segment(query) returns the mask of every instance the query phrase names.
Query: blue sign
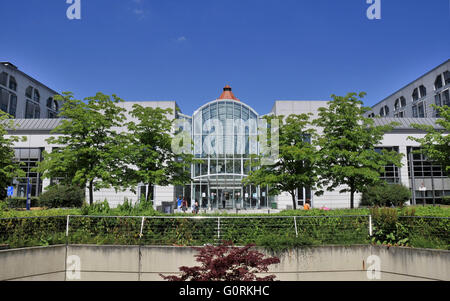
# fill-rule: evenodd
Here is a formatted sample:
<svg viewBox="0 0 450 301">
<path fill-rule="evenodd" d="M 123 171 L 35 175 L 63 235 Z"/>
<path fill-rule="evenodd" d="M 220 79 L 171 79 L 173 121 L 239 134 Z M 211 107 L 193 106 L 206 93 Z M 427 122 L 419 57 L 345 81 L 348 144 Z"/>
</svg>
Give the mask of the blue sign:
<svg viewBox="0 0 450 301">
<path fill-rule="evenodd" d="M 7 190 L 7 196 L 13 196 L 14 191 L 14 187 L 13 186 L 9 186 Z"/>
</svg>

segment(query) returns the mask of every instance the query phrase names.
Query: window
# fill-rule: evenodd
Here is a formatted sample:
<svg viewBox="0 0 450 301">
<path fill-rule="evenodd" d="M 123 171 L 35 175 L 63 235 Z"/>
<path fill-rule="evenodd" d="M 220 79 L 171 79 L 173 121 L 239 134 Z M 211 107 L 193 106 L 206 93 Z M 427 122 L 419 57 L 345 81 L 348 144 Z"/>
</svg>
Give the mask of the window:
<svg viewBox="0 0 450 301">
<path fill-rule="evenodd" d="M 5 89 L 4 89 L 0 88 L 0 110 L 5 111 L 3 112 L 8 113 L 9 94 Z"/>
<path fill-rule="evenodd" d="M 17 83 L 14 77 L 12 76 L 10 76 L 9 85 L 9 89 L 14 90 L 12 91 L 17 91 Z"/>
<path fill-rule="evenodd" d="M 403 118 L 404 117 L 404 113 L 402 110 L 401 112 L 397 112 L 399 113 L 394 114 L 394 117 L 399 118 Z"/>
<path fill-rule="evenodd" d="M 10 94 L 10 99 L 9 114 L 15 118 L 16 116 L 17 100 L 17 96 L 14 94 Z"/>
<path fill-rule="evenodd" d="M 394 106 L 394 110 L 397 111 L 400 107 L 400 100 L 398 97 L 395 101 Z"/>
<path fill-rule="evenodd" d="M 412 98 L 414 102 L 415 101 L 419 99 L 419 97 L 418 88 L 415 88 L 412 94 Z"/>
<path fill-rule="evenodd" d="M 58 102 L 51 97 L 50 96 L 47 100 L 47 108 L 52 109 L 50 110 L 58 111 L 59 107 Z M 204 111 L 203 115 L 203 119 L 204 121 L 209 119 L 209 115 L 207 119 Z M 209 111 L 208 112 L 209 114 Z"/>
<path fill-rule="evenodd" d="M 420 98 L 422 98 L 426 96 L 427 92 L 425 86 L 421 85 L 419 88 L 420 96 Z"/>
<path fill-rule="evenodd" d="M 380 110 L 380 115 L 381 117 L 388 116 L 389 116 L 389 110 L 388 106 L 383 106 Z"/>
<path fill-rule="evenodd" d="M 25 119 L 32 119 L 34 116 L 34 104 L 32 102 L 28 101 L 26 102 L 25 115 Z"/>
<path fill-rule="evenodd" d="M 429 160 L 424 154 L 420 153 L 414 153 L 421 149 L 417 147 L 408 147 L 407 151 L 408 155 L 408 173 L 411 178 L 411 165 L 409 153 L 414 150 L 412 158 L 414 169 L 414 177 L 418 178 L 431 177 L 431 176 L 436 177 L 446 177 L 446 176 L 441 165 L 435 163 Z"/>
<path fill-rule="evenodd" d="M 18 178 L 18 188 L 17 197 L 26 197 L 27 187 L 27 183 L 29 179 L 31 191 L 30 192 L 31 196 L 39 196 L 42 191 L 42 180 L 41 175 L 34 170 L 37 166 L 38 162 L 42 161 L 42 149 L 36 148 L 16 148 L 15 151 L 15 159 L 21 163 L 21 168 L 26 174 L 24 178 Z"/>
<path fill-rule="evenodd" d="M 443 105 L 450 106 L 450 94 L 448 89 L 443 92 L 442 93 L 442 101 Z"/>
<path fill-rule="evenodd" d="M 446 85 L 450 84 L 450 73 L 449 71 L 445 71 L 443 75 L 444 75 L 444 79 L 445 85 Z"/>
<path fill-rule="evenodd" d="M 48 108 L 52 108 L 52 106 L 53 98 L 51 97 L 50 96 L 47 100 L 47 106 Z"/>
<path fill-rule="evenodd" d="M 7 82 L 8 74 L 6 72 L 2 72 L 1 74 L 0 72 L 0 84 L 6 87 L 7 86 Z"/>
<path fill-rule="evenodd" d="M 437 90 L 441 88 L 442 88 L 443 84 L 442 86 L 442 76 L 440 75 L 438 75 L 434 83 L 435 90 Z"/>
<path fill-rule="evenodd" d="M 56 118 L 57 118 L 58 104 L 56 100 L 55 100 L 51 97 L 50 96 L 47 100 L 47 108 L 48 108 L 47 112 L 47 116 L 49 119 Z"/>
<path fill-rule="evenodd" d="M 34 89 L 33 101 L 34 100 L 36 102 L 40 102 L 40 94 L 38 90 L 36 89 Z"/>
<path fill-rule="evenodd" d="M 25 92 L 25 95 L 26 97 L 31 99 L 32 97 L 32 92 L 33 88 L 30 86 L 28 87 L 27 88 Z"/>
<path fill-rule="evenodd" d="M 399 168 L 393 164 L 389 164 L 389 165 L 384 166 L 384 170 L 385 171 L 380 174 L 380 178 L 390 184 L 399 183 L 400 181 L 400 177 Z M 398 147 L 378 147 L 374 150 L 380 154 L 383 150 L 388 151 L 394 151 L 398 153 Z"/>
<path fill-rule="evenodd" d="M 40 108 L 39 104 L 36 104 L 30 101 L 28 101 L 26 102 L 25 119 L 39 119 L 40 117 Z"/>
<path fill-rule="evenodd" d="M 418 103 L 418 117 L 420 118 L 424 118 L 425 116 L 424 104 L 422 101 L 419 105 Z"/>
<path fill-rule="evenodd" d="M 435 105 L 439 107 L 444 106 L 450 106 L 450 94 L 448 89 L 440 93 L 436 94 L 435 97 Z M 439 112 L 438 110 L 434 110 L 435 114 L 435 117 L 440 117 Z"/>
<path fill-rule="evenodd" d="M 400 98 L 401 107 L 403 107 L 401 108 L 406 107 L 406 98 L 402 96 Z"/>
<path fill-rule="evenodd" d="M 394 106 L 394 110 L 398 110 L 406 106 L 406 101 L 405 97 L 402 96 L 398 98 L 395 101 Z"/>
<path fill-rule="evenodd" d="M 441 106 L 442 106 L 441 98 L 441 94 L 436 94 L 435 97 L 435 105 L 440 107 Z"/>
<path fill-rule="evenodd" d="M 418 116 L 417 105 L 413 105 L 412 108 L 412 114 L 413 118 L 417 118 Z"/>
</svg>

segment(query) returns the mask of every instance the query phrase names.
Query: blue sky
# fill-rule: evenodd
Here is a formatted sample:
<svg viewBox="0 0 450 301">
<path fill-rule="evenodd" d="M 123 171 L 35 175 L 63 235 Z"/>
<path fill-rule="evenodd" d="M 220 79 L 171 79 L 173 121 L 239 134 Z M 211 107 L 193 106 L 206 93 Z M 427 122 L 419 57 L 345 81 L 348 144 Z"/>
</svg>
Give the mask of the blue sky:
<svg viewBox="0 0 450 301">
<path fill-rule="evenodd" d="M 65 0 L 2 0 L 0 7 L 3 27 L 0 60 L 13 62 L 22 70 L 59 92 L 72 91 L 78 99 L 91 96 L 100 91 L 107 94 L 114 93 L 125 100 L 176 100 L 184 114 L 190 114 L 201 105 L 218 97 L 226 84 L 231 85 L 236 96 L 253 107 L 261 114 L 269 113 L 275 100 L 329 100 L 331 94 L 343 95 L 351 91 L 368 93 L 365 99 L 365 105 L 373 105 L 436 66 L 450 58 L 450 0 L 381 0 L 381 20 L 369 20 L 366 16 L 367 0 L 221 0 L 81 0 L 81 20 L 70 20 L 65 16 L 68 5 Z"/>
</svg>

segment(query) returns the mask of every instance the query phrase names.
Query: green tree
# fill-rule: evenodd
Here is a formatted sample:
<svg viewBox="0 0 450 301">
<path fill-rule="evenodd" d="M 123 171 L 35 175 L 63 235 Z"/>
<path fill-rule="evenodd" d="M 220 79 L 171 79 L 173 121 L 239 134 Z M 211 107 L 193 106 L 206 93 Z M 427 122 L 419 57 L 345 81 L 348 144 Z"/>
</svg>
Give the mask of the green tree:
<svg viewBox="0 0 450 301">
<path fill-rule="evenodd" d="M 258 168 L 250 172 L 248 176 L 243 180 L 244 184 L 249 184 L 265 186 L 269 186 L 269 193 L 273 195 L 282 192 L 288 192 L 291 196 L 294 210 L 297 208 L 296 203 L 296 192 L 304 187 L 313 187 L 317 179 L 316 168 L 316 164 L 318 157 L 318 153 L 315 147 L 311 144 L 311 140 L 316 131 L 310 126 L 309 115 L 305 114 L 293 115 L 285 116 L 266 116 L 267 123 L 272 125 L 272 120 L 278 119 L 278 147 L 279 151 L 277 160 L 272 165 L 258 164 L 263 158 L 256 160 Z M 267 136 L 270 143 L 276 143 L 271 134 Z"/>
<path fill-rule="evenodd" d="M 414 128 L 422 130 L 426 132 L 426 134 L 423 138 L 411 137 L 407 138 L 420 143 L 421 151 L 430 159 L 436 162 L 442 166 L 446 174 L 450 177 L 450 106 L 445 106 L 441 107 L 434 105 L 432 106 L 438 111 L 441 118 L 436 120 L 436 124 L 441 126 L 443 129 L 435 129 L 433 126 L 429 125 L 411 124 Z"/>
<path fill-rule="evenodd" d="M 384 134 L 393 129 L 395 123 L 375 127 L 373 118 L 364 118 L 364 114 L 371 109 L 364 106 L 361 100 L 366 94 L 348 93 L 345 97 L 332 95 L 333 100 L 329 102 L 327 107 L 319 108 L 319 116 L 313 123 L 324 130 L 317 140 L 320 158 L 319 162 L 320 174 L 318 195 L 326 189 L 330 191 L 341 185 L 345 187 L 339 193 L 350 192 L 350 207 L 354 209 L 354 193 L 363 191 L 365 187 L 380 183 L 380 173 L 384 171 L 384 166 L 391 164 L 401 167 L 401 155 L 393 151 L 376 152 L 375 147 L 381 144 Z"/>
<path fill-rule="evenodd" d="M 11 185 L 13 179 L 17 177 L 25 177 L 25 172 L 20 168 L 20 164 L 14 160 L 15 155 L 13 147 L 14 143 L 20 141 L 20 140 L 25 141 L 26 137 L 11 136 L 7 137 L 8 135 L 8 129 L 14 129 L 14 124 L 13 120 L 10 115 L 7 114 L 0 110 L 0 200 L 4 199 L 7 194 L 7 187 Z"/>
<path fill-rule="evenodd" d="M 172 148 L 172 135 L 173 121 L 167 117 L 174 112 L 170 109 L 166 109 L 147 107 L 143 107 L 136 104 L 130 113 L 132 117 L 136 118 L 137 122 L 132 121 L 127 124 L 130 149 L 128 154 L 129 166 L 134 165 L 135 168 L 128 168 L 128 186 L 135 186 L 139 183 L 151 184 L 162 186 L 166 186 L 170 184 L 177 185 L 183 185 L 191 181 L 190 172 L 190 164 L 193 157 L 189 154 L 176 154 Z M 148 192 L 145 200 L 149 201 L 150 194 Z"/>
<path fill-rule="evenodd" d="M 125 165 L 124 155 L 128 152 L 124 134 L 120 134 L 115 130 L 121 126 L 125 118 L 124 109 L 116 105 L 123 101 L 115 95 L 109 96 L 99 93 L 92 97 L 88 97 L 83 101 L 74 99 L 72 92 L 65 92 L 61 95 L 55 96 L 55 100 L 63 101 L 60 117 L 66 118 L 52 132 L 55 136 L 47 139 L 47 143 L 56 145 L 60 147 L 50 153 L 44 153 L 44 159 L 37 169 L 47 178 L 62 178 L 64 184 L 75 185 L 89 188 L 89 203 L 93 205 L 93 192 L 99 189 L 113 187 L 118 190 L 123 180 Z"/>
</svg>

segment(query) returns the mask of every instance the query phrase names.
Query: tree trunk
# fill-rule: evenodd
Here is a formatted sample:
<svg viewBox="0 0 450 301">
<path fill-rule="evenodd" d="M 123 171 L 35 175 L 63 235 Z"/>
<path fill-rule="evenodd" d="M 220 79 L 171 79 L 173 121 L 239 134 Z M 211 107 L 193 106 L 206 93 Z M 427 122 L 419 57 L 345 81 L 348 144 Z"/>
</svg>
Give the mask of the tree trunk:
<svg viewBox="0 0 450 301">
<path fill-rule="evenodd" d="M 350 203 L 350 208 L 353 209 L 354 209 L 354 195 L 355 191 L 353 187 L 351 187 Z"/>
<path fill-rule="evenodd" d="M 89 203 L 92 207 L 93 203 L 93 181 L 92 179 L 89 183 Z"/>
<path fill-rule="evenodd" d="M 293 209 L 295 210 L 297 209 L 295 197 L 295 191 L 291 192 L 291 193 L 293 204 Z"/>
<path fill-rule="evenodd" d="M 353 209 L 354 209 L 354 201 L 355 185 L 355 179 L 350 177 L 348 185 L 350 188 L 350 194 L 351 192 L 350 199 L 350 208 Z"/>
</svg>

